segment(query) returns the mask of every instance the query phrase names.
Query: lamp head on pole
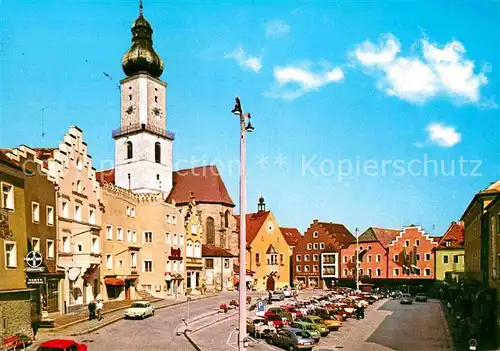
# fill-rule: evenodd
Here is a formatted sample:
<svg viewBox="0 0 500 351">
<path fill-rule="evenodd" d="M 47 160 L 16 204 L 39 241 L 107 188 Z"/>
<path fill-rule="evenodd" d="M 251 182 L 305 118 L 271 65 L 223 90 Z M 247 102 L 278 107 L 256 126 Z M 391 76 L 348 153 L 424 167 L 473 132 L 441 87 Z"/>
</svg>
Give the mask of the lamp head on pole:
<svg viewBox="0 0 500 351">
<path fill-rule="evenodd" d="M 250 120 L 251 116 L 251 115 L 249 112 L 247 115 L 248 119 L 248 123 L 246 127 L 245 128 L 246 131 L 248 132 L 252 132 L 254 131 L 254 127 L 252 125 Z"/>
<path fill-rule="evenodd" d="M 231 112 L 236 115 L 240 115 L 241 117 L 242 112 L 241 103 L 239 97 L 236 97 L 235 99 L 235 103 L 234 107 Z"/>
</svg>

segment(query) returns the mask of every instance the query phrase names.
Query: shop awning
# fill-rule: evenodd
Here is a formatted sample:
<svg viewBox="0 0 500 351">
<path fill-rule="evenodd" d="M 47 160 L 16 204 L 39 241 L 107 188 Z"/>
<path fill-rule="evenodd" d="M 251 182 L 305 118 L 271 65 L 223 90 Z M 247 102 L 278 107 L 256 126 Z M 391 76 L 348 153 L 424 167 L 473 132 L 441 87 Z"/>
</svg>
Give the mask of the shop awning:
<svg viewBox="0 0 500 351">
<path fill-rule="evenodd" d="M 117 278 L 105 278 L 104 281 L 106 285 L 118 286 L 122 286 L 125 285 L 125 281 L 123 279 Z"/>
</svg>

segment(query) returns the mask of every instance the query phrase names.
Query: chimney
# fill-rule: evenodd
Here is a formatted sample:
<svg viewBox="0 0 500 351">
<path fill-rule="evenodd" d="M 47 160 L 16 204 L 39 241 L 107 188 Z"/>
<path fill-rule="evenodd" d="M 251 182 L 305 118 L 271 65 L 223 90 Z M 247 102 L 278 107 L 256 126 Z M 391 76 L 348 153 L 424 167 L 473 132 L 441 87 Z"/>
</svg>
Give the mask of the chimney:
<svg viewBox="0 0 500 351">
<path fill-rule="evenodd" d="M 313 222 L 313 224 L 318 224 L 318 219 L 314 219 Z"/>
</svg>

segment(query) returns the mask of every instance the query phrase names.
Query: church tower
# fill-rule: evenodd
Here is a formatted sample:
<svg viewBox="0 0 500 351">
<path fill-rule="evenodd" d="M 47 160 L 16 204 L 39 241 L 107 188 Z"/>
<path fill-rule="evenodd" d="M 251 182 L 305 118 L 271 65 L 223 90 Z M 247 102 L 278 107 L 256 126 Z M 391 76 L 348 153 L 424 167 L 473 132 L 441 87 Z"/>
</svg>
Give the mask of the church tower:
<svg viewBox="0 0 500 351">
<path fill-rule="evenodd" d="M 113 137 L 115 141 L 115 184 L 138 193 L 161 192 L 168 194 L 172 187 L 172 148 L 174 134 L 166 130 L 166 90 L 167 84 L 160 79 L 164 66 L 162 60 L 153 48 L 152 36 L 153 32 L 152 27 L 143 15 L 142 0 L 140 6 L 140 14 L 133 24 L 132 29 L 132 46 L 122 57 L 122 68 L 127 77 L 120 81 L 121 93 L 121 121 L 120 128 L 113 131 Z"/>
</svg>

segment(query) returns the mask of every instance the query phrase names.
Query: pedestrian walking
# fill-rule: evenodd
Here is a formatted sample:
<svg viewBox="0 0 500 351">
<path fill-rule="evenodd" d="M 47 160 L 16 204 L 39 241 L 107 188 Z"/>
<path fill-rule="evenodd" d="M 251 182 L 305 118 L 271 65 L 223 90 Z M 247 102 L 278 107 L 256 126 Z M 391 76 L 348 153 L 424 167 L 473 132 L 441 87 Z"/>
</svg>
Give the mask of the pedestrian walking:
<svg viewBox="0 0 500 351">
<path fill-rule="evenodd" d="M 97 304 L 96 305 L 97 313 L 97 317 L 99 321 L 102 319 L 103 304 L 102 300 L 98 300 Z"/>
<path fill-rule="evenodd" d="M 91 320 L 95 319 L 95 317 L 96 305 L 94 301 L 91 301 L 88 306 L 89 312 L 89 320 Z"/>
</svg>

